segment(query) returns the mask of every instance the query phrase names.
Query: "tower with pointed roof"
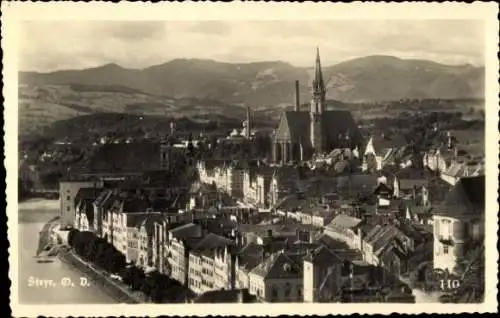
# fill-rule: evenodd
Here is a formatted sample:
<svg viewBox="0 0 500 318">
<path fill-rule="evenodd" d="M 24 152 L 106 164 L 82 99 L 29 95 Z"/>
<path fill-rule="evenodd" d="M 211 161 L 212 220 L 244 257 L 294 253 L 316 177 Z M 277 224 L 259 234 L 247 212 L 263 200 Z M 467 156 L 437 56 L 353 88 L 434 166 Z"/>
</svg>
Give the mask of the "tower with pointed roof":
<svg viewBox="0 0 500 318">
<path fill-rule="evenodd" d="M 320 153 L 323 149 L 323 122 L 323 114 L 325 110 L 326 96 L 326 92 L 322 73 L 319 52 L 319 48 L 317 48 L 316 60 L 315 65 L 315 70 L 312 88 L 312 98 L 310 108 L 310 118 L 311 116 L 310 125 L 310 133 L 311 143 L 314 149 Z"/>
<path fill-rule="evenodd" d="M 356 124 L 350 112 L 345 110 L 326 110 L 326 87 L 322 72 L 319 51 L 317 48 L 315 67 L 312 83 L 312 96 L 309 110 L 300 110 L 299 87 L 297 81 L 295 84 L 295 91 L 296 97 L 294 110 L 283 112 L 278 126 L 273 137 L 273 162 L 280 164 L 290 164 L 299 161 L 307 160 L 312 157 L 314 153 L 323 152 L 329 152 L 333 150 L 348 147 L 351 149 L 362 145 L 362 137 Z"/>
</svg>

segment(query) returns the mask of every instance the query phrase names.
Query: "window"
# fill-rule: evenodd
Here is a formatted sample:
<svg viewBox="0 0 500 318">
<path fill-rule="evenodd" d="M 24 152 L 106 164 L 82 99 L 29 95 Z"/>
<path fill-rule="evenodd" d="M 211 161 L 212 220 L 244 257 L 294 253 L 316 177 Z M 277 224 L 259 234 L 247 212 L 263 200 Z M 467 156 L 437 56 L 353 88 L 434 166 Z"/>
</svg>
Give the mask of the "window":
<svg viewBox="0 0 500 318">
<path fill-rule="evenodd" d="M 442 225 L 441 233 L 442 237 L 442 238 L 447 240 L 451 239 L 451 222 L 448 220 L 443 220 L 441 225 Z"/>
<path fill-rule="evenodd" d="M 70 201 L 69 200 L 71 199 L 69 195 L 66 197 L 66 200 Z"/>
<path fill-rule="evenodd" d="M 443 252 L 444 254 L 448 254 L 448 249 L 450 248 L 446 245 L 444 245 L 443 248 Z"/>
</svg>

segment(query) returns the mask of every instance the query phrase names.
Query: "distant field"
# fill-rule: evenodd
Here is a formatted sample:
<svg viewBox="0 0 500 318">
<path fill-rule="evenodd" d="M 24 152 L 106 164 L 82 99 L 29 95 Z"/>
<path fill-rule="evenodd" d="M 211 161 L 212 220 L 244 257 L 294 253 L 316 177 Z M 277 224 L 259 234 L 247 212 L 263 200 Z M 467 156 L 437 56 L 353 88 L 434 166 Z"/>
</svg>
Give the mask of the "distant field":
<svg viewBox="0 0 500 318">
<path fill-rule="evenodd" d="M 212 101 L 197 99 L 173 99 L 168 97 L 146 94 L 137 90 L 119 86 L 68 85 L 58 85 L 28 86 L 24 85 L 19 87 L 19 123 L 21 132 L 31 132 L 40 130 L 54 122 L 92 113 L 124 113 L 148 115 L 177 117 L 210 114 L 219 114 L 231 117 L 244 115 L 244 108 Z"/>
</svg>

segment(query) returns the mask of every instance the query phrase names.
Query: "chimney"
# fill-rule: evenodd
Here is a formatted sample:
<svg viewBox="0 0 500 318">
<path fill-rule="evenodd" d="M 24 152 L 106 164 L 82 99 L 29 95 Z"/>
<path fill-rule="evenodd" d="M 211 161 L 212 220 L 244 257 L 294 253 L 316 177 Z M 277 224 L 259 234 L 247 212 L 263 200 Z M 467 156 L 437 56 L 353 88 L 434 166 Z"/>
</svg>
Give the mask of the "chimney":
<svg viewBox="0 0 500 318">
<path fill-rule="evenodd" d="M 246 113 L 246 119 L 247 123 L 246 132 L 246 137 L 247 139 L 250 138 L 251 125 L 250 114 L 250 108 L 251 107 L 247 106 Z"/>
<path fill-rule="evenodd" d="M 296 80 L 295 83 L 295 111 L 300 111 L 300 99 L 299 84 L 299 80 Z"/>
</svg>

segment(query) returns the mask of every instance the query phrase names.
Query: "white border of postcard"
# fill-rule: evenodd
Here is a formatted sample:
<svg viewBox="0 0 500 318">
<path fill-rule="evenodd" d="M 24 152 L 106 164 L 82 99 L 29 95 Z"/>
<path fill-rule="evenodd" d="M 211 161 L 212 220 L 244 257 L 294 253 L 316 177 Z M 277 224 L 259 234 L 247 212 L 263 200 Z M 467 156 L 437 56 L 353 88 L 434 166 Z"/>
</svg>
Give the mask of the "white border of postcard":
<svg viewBox="0 0 500 318">
<path fill-rule="evenodd" d="M 72 315 L 85 316 L 199 315 L 266 315 L 273 316 L 282 314 L 299 315 L 347 314 L 352 313 L 368 314 L 413 313 L 429 313 L 496 312 L 498 256 L 497 241 L 498 139 L 498 61 L 497 57 L 498 43 L 498 6 L 494 3 L 476 3 L 470 4 L 449 2 L 445 3 L 356 3 L 344 4 L 322 3 L 259 3 L 244 2 L 222 3 L 122 3 L 117 4 L 97 2 L 83 3 L 61 2 L 39 3 L 2 2 L 2 36 L 4 89 L 5 147 L 5 165 L 7 173 L 7 204 L 10 271 L 9 275 L 12 285 L 10 297 L 13 316 L 67 316 Z M 17 73 L 16 60 L 17 40 L 16 36 L 17 22 L 25 20 L 213 20 L 237 20 L 324 20 L 347 19 L 351 20 L 376 19 L 479 19 L 485 21 L 486 99 L 486 150 L 486 228 L 485 232 L 486 262 L 486 283 L 485 302 L 481 304 L 441 304 L 437 303 L 415 304 L 308 304 L 304 303 L 284 304 L 273 304 L 153 305 L 22 305 L 18 303 L 17 261 L 18 257 L 17 218 Z"/>
</svg>

